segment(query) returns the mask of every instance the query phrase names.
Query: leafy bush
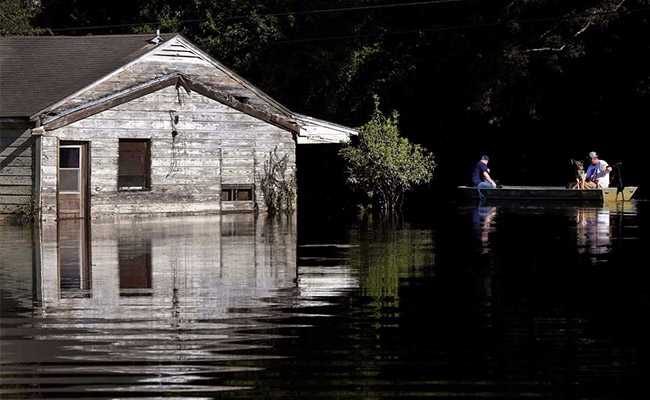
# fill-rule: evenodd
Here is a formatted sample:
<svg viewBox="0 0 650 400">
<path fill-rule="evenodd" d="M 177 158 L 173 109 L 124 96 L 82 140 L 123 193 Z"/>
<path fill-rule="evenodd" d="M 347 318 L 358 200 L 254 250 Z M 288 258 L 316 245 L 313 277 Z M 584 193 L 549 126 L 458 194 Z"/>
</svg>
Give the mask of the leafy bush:
<svg viewBox="0 0 650 400">
<path fill-rule="evenodd" d="M 434 156 L 419 145 L 411 143 L 408 139 L 401 136 L 398 124 L 399 115 L 395 110 L 389 117 L 379 110 L 379 101 L 375 98 L 375 109 L 370 121 L 361 127 L 359 131 L 358 145 L 348 145 L 339 151 L 346 164 L 348 182 L 354 189 L 366 193 L 381 214 L 388 215 L 394 215 L 401 210 L 405 194 L 419 185 L 425 184 L 431 181 L 436 164 Z"/>
</svg>

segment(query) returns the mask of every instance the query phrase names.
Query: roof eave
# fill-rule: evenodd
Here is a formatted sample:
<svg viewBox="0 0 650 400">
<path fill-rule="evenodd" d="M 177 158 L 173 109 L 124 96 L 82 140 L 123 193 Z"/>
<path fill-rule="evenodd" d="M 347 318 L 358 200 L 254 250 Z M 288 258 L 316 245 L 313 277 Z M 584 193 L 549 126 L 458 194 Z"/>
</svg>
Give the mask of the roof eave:
<svg viewBox="0 0 650 400">
<path fill-rule="evenodd" d="M 350 142 L 352 136 L 358 136 L 358 130 L 327 121 L 300 114 L 294 114 L 294 118 L 300 127 L 300 132 L 297 138 L 297 144 L 342 144 Z"/>
<path fill-rule="evenodd" d="M 48 131 L 60 128 L 119 105 L 170 86 L 180 86 L 189 92 L 194 91 L 201 95 L 205 96 L 248 115 L 296 134 L 299 132 L 299 126 L 292 120 L 283 116 L 270 113 L 239 101 L 235 98 L 227 94 L 218 92 L 198 82 L 194 82 L 182 74 L 175 72 L 142 84 L 136 85 L 92 102 L 87 103 L 57 115 L 48 117 L 44 115 L 38 118 L 44 129 Z"/>
<path fill-rule="evenodd" d="M 182 37 L 180 34 L 176 33 L 175 34 L 163 42 L 160 43 L 144 53 L 139 55 L 120 67 L 102 77 L 79 90 L 53 103 L 31 115 L 29 119 L 33 121 L 38 121 L 42 119 L 41 116 L 51 111 L 64 104 L 71 99 L 79 95 L 100 83 L 106 80 L 146 57 L 151 53 L 159 48 L 166 43 L 170 42 L 177 37 Z"/>
</svg>

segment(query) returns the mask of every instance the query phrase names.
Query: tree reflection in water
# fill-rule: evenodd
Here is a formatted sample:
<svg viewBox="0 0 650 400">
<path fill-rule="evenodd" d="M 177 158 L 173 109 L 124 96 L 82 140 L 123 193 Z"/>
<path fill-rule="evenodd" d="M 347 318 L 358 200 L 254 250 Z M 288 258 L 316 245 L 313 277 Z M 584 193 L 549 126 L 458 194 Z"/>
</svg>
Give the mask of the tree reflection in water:
<svg viewBox="0 0 650 400">
<path fill-rule="evenodd" d="M 1 353 L 0 396 L 11 398 L 214 398 L 221 395 L 242 398 L 396 398 L 407 393 L 412 397 L 505 398 L 623 398 L 641 375 L 646 346 L 648 305 L 647 237 L 643 236 L 641 215 L 627 205 L 621 209 L 584 209 L 579 207 L 502 205 L 495 207 L 439 209 L 427 220 L 388 226 L 355 222 L 333 226 L 302 221 L 301 245 L 297 247 L 294 221 L 274 222 L 247 216 L 198 217 L 85 225 L 72 220 L 34 230 L 35 242 L 30 228 L 0 227 L 0 347 Z"/>
</svg>

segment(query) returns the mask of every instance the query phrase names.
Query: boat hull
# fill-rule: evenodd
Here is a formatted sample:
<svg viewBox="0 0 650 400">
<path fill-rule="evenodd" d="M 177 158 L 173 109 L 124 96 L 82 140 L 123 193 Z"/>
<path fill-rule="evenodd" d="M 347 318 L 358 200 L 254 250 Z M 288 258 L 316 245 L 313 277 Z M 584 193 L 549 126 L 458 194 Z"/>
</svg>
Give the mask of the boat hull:
<svg viewBox="0 0 650 400">
<path fill-rule="evenodd" d="M 617 188 L 597 189 L 569 189 L 561 187 L 525 186 L 505 186 L 497 189 L 482 189 L 481 192 L 485 200 L 512 201 L 547 201 L 568 202 L 600 204 L 609 202 L 626 201 L 631 201 L 638 187 L 625 187 L 620 193 Z M 479 191 L 474 187 L 461 186 L 458 189 L 462 197 L 466 199 L 479 199 Z"/>
</svg>

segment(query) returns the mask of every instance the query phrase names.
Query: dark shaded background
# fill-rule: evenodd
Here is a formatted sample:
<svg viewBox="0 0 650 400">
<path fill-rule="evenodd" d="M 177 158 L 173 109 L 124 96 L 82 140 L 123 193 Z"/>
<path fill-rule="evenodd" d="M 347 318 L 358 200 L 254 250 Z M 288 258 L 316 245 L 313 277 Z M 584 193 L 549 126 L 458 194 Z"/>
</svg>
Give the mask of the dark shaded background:
<svg viewBox="0 0 650 400">
<path fill-rule="evenodd" d="M 491 154 L 493 174 L 504 184 L 566 184 L 568 158 L 584 159 L 589 151 L 596 150 L 610 163 L 624 161 L 625 183 L 644 185 L 648 180 L 645 165 L 646 147 L 643 140 L 650 103 L 649 32 L 650 0 L 530 0 L 451 0 L 436 3 L 389 0 L 269 0 L 229 0 L 216 2 L 155 0 L 106 1 L 42 0 L 40 7 L 15 8 L 28 2 L 17 0 L 1 0 L 4 12 L 2 34 L 52 34 L 59 35 L 106 34 L 163 31 L 178 31 L 293 110 L 356 127 L 367 120 L 372 109 L 372 95 L 380 96 L 384 110 L 399 110 L 403 134 L 436 153 L 439 167 L 433 185 L 422 190 L 424 200 L 450 196 L 454 186 L 468 182 L 472 166 L 481 153 Z M 299 151 L 302 202 L 339 209 L 351 198 L 344 186 L 344 174 L 334 146 L 302 146 Z"/>
</svg>

